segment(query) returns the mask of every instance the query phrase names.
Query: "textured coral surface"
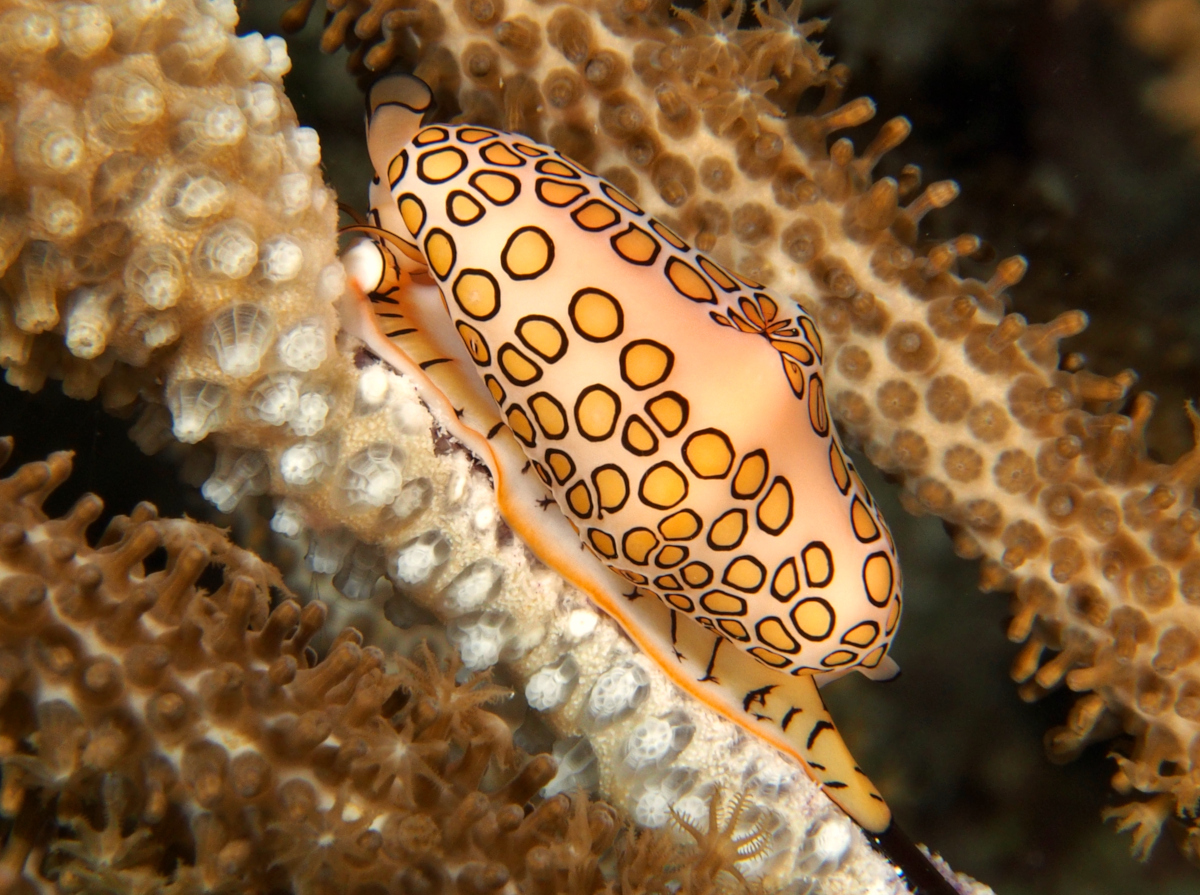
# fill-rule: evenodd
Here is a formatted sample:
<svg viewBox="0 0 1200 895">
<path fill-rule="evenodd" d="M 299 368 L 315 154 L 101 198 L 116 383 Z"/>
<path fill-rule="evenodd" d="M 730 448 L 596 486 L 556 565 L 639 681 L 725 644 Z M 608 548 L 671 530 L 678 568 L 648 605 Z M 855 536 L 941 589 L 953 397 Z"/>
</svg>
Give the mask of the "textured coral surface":
<svg viewBox="0 0 1200 895">
<path fill-rule="evenodd" d="M 736 805 L 722 825 L 714 798 L 711 818 L 695 818 L 693 847 L 685 850 L 663 833 L 624 833 L 607 879 L 598 866 L 622 829 L 615 809 L 574 792 L 528 802 L 556 774 L 556 761 L 546 754 L 530 757 L 514 745 L 510 724 L 486 708 L 512 695 L 480 674 L 462 676 L 456 657 L 445 669 L 424 642 L 410 659 L 366 647 L 354 628 L 343 629 L 320 660 L 310 643 L 326 619 L 325 603 L 296 603 L 273 567 L 232 544 L 221 530 L 187 520 L 160 519 L 149 503 L 110 521 L 94 548 L 85 532 L 104 510 L 101 500 L 87 493 L 63 517 L 46 516 L 44 502 L 72 472 L 69 453 L 21 466 L 0 482 L 0 827 L 4 838 L 3 891 L 149 893 L 291 891 L 297 893 L 440 892 L 709 892 L 729 875 L 738 842 Z M 0 460 L 7 460 L 13 441 L 0 438 Z"/>
</svg>

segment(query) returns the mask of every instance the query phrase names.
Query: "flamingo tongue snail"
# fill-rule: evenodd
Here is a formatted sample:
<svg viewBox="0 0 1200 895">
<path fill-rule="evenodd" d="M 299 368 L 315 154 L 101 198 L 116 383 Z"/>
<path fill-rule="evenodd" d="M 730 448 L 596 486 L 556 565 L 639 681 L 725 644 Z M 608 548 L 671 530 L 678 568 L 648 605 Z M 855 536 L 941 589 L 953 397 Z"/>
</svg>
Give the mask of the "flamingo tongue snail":
<svg viewBox="0 0 1200 895">
<path fill-rule="evenodd" d="M 368 97 L 368 147 L 376 175 L 370 192 L 373 241 L 351 250 L 348 267 L 361 293 L 348 325 L 374 352 L 413 378 L 440 422 L 490 468 L 503 518 L 539 557 L 587 594 L 686 692 L 790 756 L 867 832 L 891 841 L 890 809 L 848 752 L 818 693 L 817 683 L 852 669 L 883 680 L 898 672 L 887 652 L 901 615 L 901 580 L 891 536 L 830 422 L 822 383 L 822 344 L 814 321 L 797 303 L 736 275 L 695 250 L 610 184 L 544 144 L 479 126 L 421 125 L 433 99 L 427 86 L 412 76 L 392 75 L 376 82 Z"/>
</svg>

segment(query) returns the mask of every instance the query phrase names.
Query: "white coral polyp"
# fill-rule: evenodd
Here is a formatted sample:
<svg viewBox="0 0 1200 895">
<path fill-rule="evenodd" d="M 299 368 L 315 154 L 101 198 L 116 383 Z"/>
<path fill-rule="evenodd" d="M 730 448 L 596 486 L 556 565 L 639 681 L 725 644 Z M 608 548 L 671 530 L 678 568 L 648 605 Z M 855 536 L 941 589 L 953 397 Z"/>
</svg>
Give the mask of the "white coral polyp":
<svg viewBox="0 0 1200 895">
<path fill-rule="evenodd" d="M 448 560 L 451 552 L 450 543 L 442 533 L 437 531 L 429 531 L 405 543 L 398 548 L 389 565 L 388 573 L 398 585 L 416 586 L 428 580 L 435 570 Z"/>
<path fill-rule="evenodd" d="M 403 452 L 389 444 L 375 444 L 356 454 L 347 462 L 343 487 L 343 491 L 350 506 L 364 506 L 378 508 L 390 505 L 398 496 L 403 484 L 402 468 L 404 460 Z"/>
<path fill-rule="evenodd" d="M 485 506 L 476 510 L 471 518 L 471 522 L 472 526 L 477 533 L 484 533 L 493 528 L 496 524 L 498 517 L 497 511 L 493 507 Z"/>
<path fill-rule="evenodd" d="M 445 589 L 442 596 L 445 605 L 449 612 L 456 615 L 465 613 L 481 608 L 498 595 L 503 579 L 503 568 L 491 559 L 483 558 L 471 563 L 458 574 Z"/>
<path fill-rule="evenodd" d="M 298 487 L 304 487 L 314 484 L 325 476 L 332 464 L 331 447 L 326 443 L 309 440 L 305 440 L 286 449 L 280 457 L 279 467 L 281 476 L 287 484 Z"/>
<path fill-rule="evenodd" d="M 631 732 L 625 743 L 625 764 L 635 771 L 660 766 L 683 750 L 691 740 L 695 729 L 687 716 L 680 712 L 673 712 L 664 717 L 646 719 Z"/>
<path fill-rule="evenodd" d="M 230 198 L 228 189 L 214 173 L 206 169 L 190 169 L 177 175 L 168 187 L 164 200 L 164 208 L 171 219 L 182 226 L 193 226 L 220 213 L 225 207 Z"/>
<path fill-rule="evenodd" d="M 432 500 L 433 492 L 433 486 L 428 478 L 423 477 L 405 483 L 396 499 L 391 505 L 391 510 L 398 520 L 405 522 L 409 521 L 429 506 Z"/>
<path fill-rule="evenodd" d="M 67 132 L 54 132 L 47 136 L 39 148 L 41 159 L 46 166 L 56 173 L 64 174 L 74 169 L 82 158 L 84 151 L 82 141 L 74 134 Z"/>
<path fill-rule="evenodd" d="M 157 311 L 166 311 L 168 307 L 173 307 L 185 290 L 184 263 L 170 246 L 160 244 L 142 245 L 136 248 L 125 266 L 125 289 Z"/>
<path fill-rule="evenodd" d="M 178 321 L 173 316 L 167 315 L 141 317 L 135 329 L 140 328 L 143 336 L 143 342 L 149 349 L 156 349 L 170 344 L 177 340 L 180 334 Z"/>
<path fill-rule="evenodd" d="M 825 817 L 815 821 L 806 834 L 801 850 L 799 866 L 802 871 L 810 875 L 822 875 L 838 870 L 853 844 L 854 830 L 853 822 L 846 816 L 840 814 Z"/>
<path fill-rule="evenodd" d="M 408 435 L 415 435 L 425 432 L 429 432 L 431 428 L 431 419 L 428 410 L 416 401 L 406 400 L 392 405 L 392 418 L 399 431 Z"/>
<path fill-rule="evenodd" d="M 199 84 L 211 77 L 212 71 L 234 38 L 220 22 L 210 17 L 201 17 L 194 19 L 179 31 L 177 39 L 167 44 L 159 53 L 159 61 L 166 73 L 174 80 L 188 84 Z M 180 135 L 183 148 L 199 151 L 210 149 L 213 145 L 202 145 L 194 138 L 203 132 L 204 126 L 203 120 L 208 110 L 221 103 L 210 100 L 206 105 L 197 104 L 192 108 L 190 117 L 182 122 Z"/>
<path fill-rule="evenodd" d="M 645 791 L 635 802 L 633 812 L 634 819 L 637 824 L 644 827 L 654 829 L 663 827 L 672 818 L 671 811 L 672 804 L 666 793 L 658 789 Z"/>
<path fill-rule="evenodd" d="M 231 30 L 239 23 L 239 15 L 236 4 L 231 0 L 198 0 L 197 6 L 202 12 L 216 20 L 225 30 Z"/>
<path fill-rule="evenodd" d="M 124 284 L 128 293 L 139 298 L 155 310 L 164 310 L 175 305 L 181 296 L 185 287 L 184 264 L 172 248 L 164 244 L 143 244 L 136 248 L 126 263 L 124 274 Z"/>
<path fill-rule="evenodd" d="M 448 624 L 447 639 L 457 647 L 464 667 L 467 671 L 481 671 L 496 665 L 510 639 L 515 622 L 508 613 L 497 610 L 490 610 L 478 614 L 457 619 Z"/>
<path fill-rule="evenodd" d="M 168 0 L 109 0 L 107 6 L 112 21 L 116 27 L 117 37 L 127 43 L 136 43 L 147 49 L 145 40 L 139 40 L 146 25 L 165 12 Z"/>
<path fill-rule="evenodd" d="M 588 697 L 586 711 L 589 721 L 598 726 L 607 725 L 628 715 L 649 696 L 650 679 L 646 671 L 637 664 L 625 663 L 603 673 L 596 681 Z"/>
<path fill-rule="evenodd" d="M 309 208 L 312 202 L 312 178 L 306 174 L 297 172 L 281 176 L 277 182 L 278 198 L 284 214 L 289 215 L 299 214 Z"/>
<path fill-rule="evenodd" d="M 118 105 L 125 118 L 126 124 L 131 128 L 138 128 L 146 126 L 157 120 L 165 110 L 165 101 L 161 91 L 156 87 L 143 79 L 137 78 L 131 80 L 126 84 L 120 96 Z"/>
<path fill-rule="evenodd" d="M 306 564 L 310 570 L 316 574 L 324 574 L 333 575 L 339 571 L 354 544 L 354 539 L 351 533 L 342 528 L 314 533 L 309 543 L 309 548 L 305 558 Z"/>
<path fill-rule="evenodd" d="M 26 175 L 64 175 L 74 170 L 86 157 L 86 147 L 79 127 L 77 111 L 45 89 L 38 91 L 27 101 L 21 103 L 16 125 L 15 160 Z"/>
<path fill-rule="evenodd" d="M 597 756 L 589 740 L 585 736 L 572 741 L 557 740 L 553 747 L 553 756 L 557 762 L 557 769 L 554 778 L 539 791 L 545 799 L 561 793 L 579 791 L 589 792 L 595 788 L 599 779 Z"/>
<path fill-rule="evenodd" d="M 233 45 L 233 55 L 240 65 L 242 77 L 247 80 L 255 78 L 270 62 L 270 53 L 267 47 L 265 38 L 260 34 L 256 32 L 235 38 Z M 243 104 L 243 112 L 247 111 Z M 271 85 L 262 85 L 268 87 Z"/>
<path fill-rule="evenodd" d="M 277 125 L 282 109 L 276 91 L 270 84 L 254 83 L 238 93 L 239 105 L 251 128 L 256 130 L 269 131 Z M 253 34 L 239 40 L 239 47 L 243 46 L 242 41 L 257 37 L 260 44 L 262 40 L 261 35 Z M 264 58 L 265 60 L 265 47 L 263 47 Z"/>
<path fill-rule="evenodd" d="M 568 653 L 556 662 L 540 669 L 531 676 L 525 688 L 525 697 L 530 707 L 539 711 L 550 711 L 565 703 L 578 680 L 580 668 Z"/>
<path fill-rule="evenodd" d="M 358 399 L 363 409 L 368 411 L 376 409 L 383 404 L 387 397 L 389 389 L 389 375 L 382 364 L 377 364 L 362 371 L 358 381 Z"/>
<path fill-rule="evenodd" d="M 74 356 L 87 360 L 98 357 L 106 348 L 108 338 L 116 321 L 116 316 L 109 312 L 117 294 L 117 289 L 109 283 L 97 286 L 82 287 L 74 291 L 68 300 L 66 346 Z"/>
<path fill-rule="evenodd" d="M 258 261 L 258 248 L 253 232 L 248 225 L 236 220 L 231 220 L 215 225 L 198 242 L 194 255 L 194 263 L 200 273 L 212 277 L 234 280 L 241 279 L 249 275 Z"/>
<path fill-rule="evenodd" d="M 263 277 L 269 282 L 277 284 L 290 282 L 298 276 L 303 266 L 303 252 L 298 242 L 288 236 L 277 236 L 263 243 L 260 253 L 260 265 Z"/>
<path fill-rule="evenodd" d="M 319 137 L 316 131 L 309 127 L 297 127 L 288 134 L 288 143 L 293 157 L 298 165 L 304 168 L 314 168 L 320 163 L 321 157 Z"/>
<path fill-rule="evenodd" d="M 276 374 L 265 379 L 256 385 L 249 395 L 247 414 L 270 426 L 281 426 L 288 422 L 298 409 L 300 400 L 299 378 L 289 374 Z"/>
<path fill-rule="evenodd" d="M 285 498 L 279 502 L 275 513 L 270 522 L 270 528 L 277 533 L 291 539 L 298 537 L 305 527 L 305 520 L 303 512 L 299 505 L 289 499 Z"/>
<path fill-rule="evenodd" d="M 295 325 L 281 336 L 278 342 L 277 350 L 280 360 L 291 369 L 304 372 L 318 368 L 326 359 L 328 352 L 328 337 L 324 324 L 318 320 L 305 320 Z"/>
<path fill-rule="evenodd" d="M 309 392 L 300 395 L 297 407 L 288 420 L 290 427 L 294 433 L 303 437 L 312 437 L 324 429 L 331 407 L 329 398 L 324 394 L 317 392 Z"/>
<path fill-rule="evenodd" d="M 69 239 L 77 234 L 84 219 L 84 211 L 79 205 L 55 189 L 43 187 L 34 187 L 31 191 L 30 213 L 31 223 L 41 228 L 51 237 L 61 240 Z"/>
<path fill-rule="evenodd" d="M 635 820 L 639 825 L 649 828 L 662 828 L 672 819 L 671 809 L 681 797 L 689 791 L 694 784 L 697 774 L 692 768 L 673 768 L 668 771 L 653 775 L 635 790 L 633 815 Z"/>
<path fill-rule="evenodd" d="M 650 718 L 638 725 L 630 734 L 625 743 L 625 762 L 633 771 L 656 765 L 670 752 L 674 740 L 670 723 L 660 718 Z"/>
<path fill-rule="evenodd" d="M 242 303 L 231 306 L 217 315 L 209 325 L 206 341 L 207 347 L 223 372 L 231 376 L 240 377 L 257 371 L 268 347 L 273 328 L 271 315 L 257 304 Z"/>
<path fill-rule="evenodd" d="M 698 793 L 691 793 L 676 801 L 674 808 L 677 814 L 686 819 L 694 826 L 702 832 L 707 832 L 709 824 L 709 806 L 714 794 L 710 791 L 705 795 Z"/>
<path fill-rule="evenodd" d="M 108 15 L 100 6 L 92 4 L 67 4 L 58 9 L 60 42 L 63 48 L 79 59 L 87 59 L 102 51 L 111 41 L 113 30 L 111 21 Z"/>
<path fill-rule="evenodd" d="M 168 391 L 168 404 L 173 420 L 173 432 L 177 440 L 190 444 L 198 443 L 212 431 L 223 425 L 227 417 L 230 400 L 228 389 L 216 383 L 203 380 L 189 380 L 177 384 Z"/>
<path fill-rule="evenodd" d="M 117 65 L 98 71 L 94 77 L 92 94 L 87 103 L 88 113 L 108 139 L 127 137 L 159 120 L 165 112 L 165 98 L 161 90 L 139 73 L 123 65 Z"/>
<path fill-rule="evenodd" d="M 347 274 L 343 264 L 335 261 L 322 268 L 317 279 L 316 295 L 319 300 L 327 302 L 333 302 L 340 298 L 345 291 Z"/>
<path fill-rule="evenodd" d="M 16 55 L 20 54 L 39 55 L 45 54 L 59 44 L 59 32 L 57 23 L 52 16 L 30 10 L 12 10 L 0 17 L 0 50 L 6 51 L 5 55 Z"/>
<path fill-rule="evenodd" d="M 222 453 L 213 474 L 201 485 L 201 494 L 223 513 L 231 513 L 243 497 L 264 494 L 270 483 L 269 471 L 266 459 L 260 451 L 239 452 L 234 458 Z"/>
<path fill-rule="evenodd" d="M 599 621 L 599 617 L 597 613 L 589 609 L 577 609 L 570 612 L 566 620 L 564 635 L 576 644 L 590 636 L 595 630 Z"/>
<path fill-rule="evenodd" d="M 279 81 L 291 68 L 292 64 L 287 52 L 286 41 L 280 36 L 269 36 L 265 41 L 268 52 L 269 61 L 263 68 L 263 74 L 272 80 Z"/>
<path fill-rule="evenodd" d="M 202 154 L 217 149 L 234 146 L 244 138 L 247 132 L 247 120 L 235 104 L 218 102 L 205 107 L 200 107 L 194 110 L 191 116 L 180 123 L 180 138 L 186 149 L 193 153 Z"/>
</svg>

